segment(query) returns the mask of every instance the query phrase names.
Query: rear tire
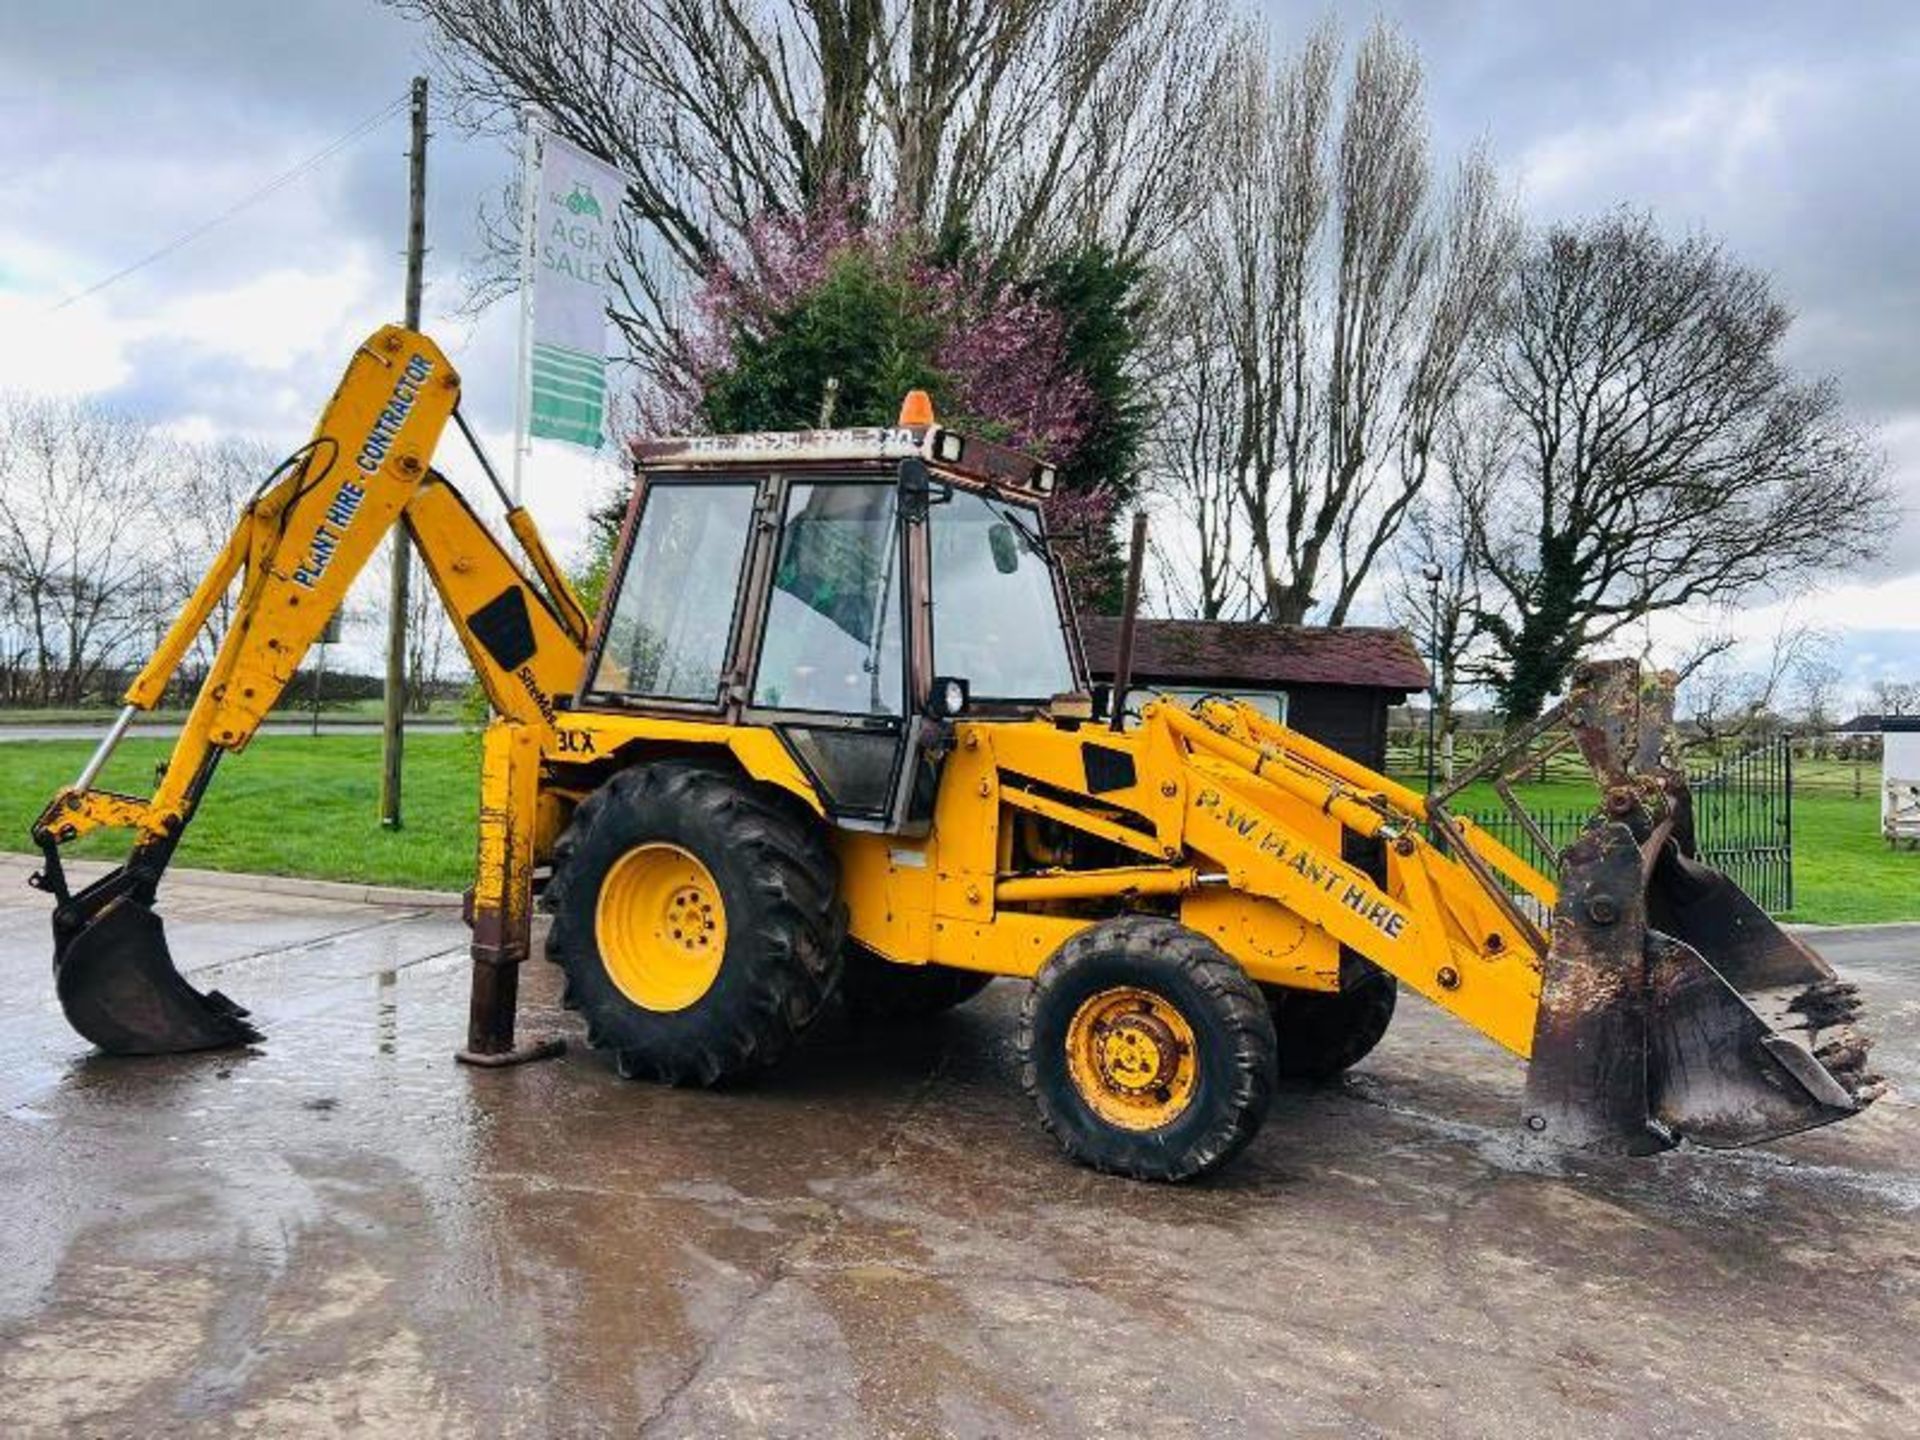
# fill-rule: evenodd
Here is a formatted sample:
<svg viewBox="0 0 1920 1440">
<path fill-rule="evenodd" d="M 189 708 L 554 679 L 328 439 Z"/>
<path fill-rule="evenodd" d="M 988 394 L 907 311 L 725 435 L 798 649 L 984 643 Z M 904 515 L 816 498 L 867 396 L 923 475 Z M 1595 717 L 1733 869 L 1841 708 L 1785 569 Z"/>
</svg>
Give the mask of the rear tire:
<svg viewBox="0 0 1920 1440">
<path fill-rule="evenodd" d="M 1044 1123 L 1072 1159 L 1101 1171 L 1146 1180 L 1179 1181 L 1203 1174 L 1226 1162 L 1251 1139 L 1266 1116 L 1276 1084 L 1274 1029 L 1261 993 L 1240 967 L 1209 939 L 1167 918 L 1127 916 L 1093 925 L 1066 942 L 1042 969 L 1027 996 L 1019 1034 L 1023 1082 Z"/>
<path fill-rule="evenodd" d="M 1337 1077 L 1369 1054 L 1386 1034 L 1397 1004 L 1397 981 L 1390 973 L 1349 951 L 1342 953 L 1339 992 L 1310 991 L 1272 985 L 1262 985 L 1277 1036 L 1279 1075 L 1292 1080 L 1323 1082 Z"/>
<path fill-rule="evenodd" d="M 558 845 L 545 901 L 554 917 L 546 948 L 566 974 L 564 1002 L 584 1016 L 591 1046 L 613 1051 L 622 1076 L 705 1086 L 775 1064 L 813 1020 L 838 979 L 846 912 L 837 897 L 838 865 L 819 825 L 785 797 L 724 770 L 677 760 L 643 765 L 618 773 L 580 804 Z"/>
<path fill-rule="evenodd" d="M 907 1021 L 928 1018 L 958 1006 L 977 996 L 995 977 L 989 973 L 963 970 L 937 964 L 909 965 L 890 961 L 854 941 L 847 944 L 840 990 L 849 1013 L 858 1021 Z"/>
</svg>

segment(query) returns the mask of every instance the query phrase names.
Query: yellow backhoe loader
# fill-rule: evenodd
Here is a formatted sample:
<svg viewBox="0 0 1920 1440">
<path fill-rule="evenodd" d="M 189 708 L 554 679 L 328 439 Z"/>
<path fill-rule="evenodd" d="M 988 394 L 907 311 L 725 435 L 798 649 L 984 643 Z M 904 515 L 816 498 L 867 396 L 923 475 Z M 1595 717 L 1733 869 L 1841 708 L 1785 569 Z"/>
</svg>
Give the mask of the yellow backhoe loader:
<svg viewBox="0 0 1920 1440">
<path fill-rule="evenodd" d="M 220 557 L 127 693 L 125 712 L 75 783 L 53 798 L 34 827 L 54 910 L 56 990 L 72 1025 L 106 1052 L 143 1055 L 259 1041 L 238 1004 L 194 989 L 174 966 L 155 907 L 157 884 L 222 756 L 244 749 L 369 556 L 396 522 L 407 528 L 495 711 L 483 748 L 467 1061 L 505 1064 L 543 1051 L 514 1045 L 515 996 L 537 894 L 552 913 L 549 949 L 589 1038 L 627 1076 L 708 1085 L 779 1060 L 838 987 L 854 1010 L 890 1023 L 964 1001 L 997 975 L 1023 981 L 1022 1073 L 1043 1122 L 1075 1160 L 1139 1178 L 1182 1179 L 1218 1166 L 1256 1132 L 1279 1079 L 1338 1075 L 1381 1039 L 1403 984 L 1530 1062 L 1522 1126 L 1545 1141 L 1624 1152 L 1746 1144 L 1854 1114 L 1874 1095 L 1850 987 L 1695 854 L 1686 781 L 1665 751 L 1672 684 L 1628 661 L 1587 667 L 1565 705 L 1519 735 L 1485 770 L 1499 784 L 1541 746 L 1578 743 L 1600 782 L 1595 820 L 1550 879 L 1447 808 L 1454 790 L 1427 798 L 1231 700 L 1152 701 L 1136 716 L 1095 716 L 1074 620 L 1040 518 L 1052 471 L 1027 457 L 941 427 L 917 395 L 892 428 L 643 441 L 611 583 L 591 624 L 523 509 L 507 509 L 516 559 L 431 465 L 460 393 L 454 367 L 426 336 L 386 327 L 359 349 L 312 439 L 260 488 Z M 145 799 L 95 789 L 101 767 L 133 715 L 152 706 L 221 596 L 238 585 L 233 618 L 154 793 Z M 103 826 L 136 833 L 126 865 L 75 893 L 66 885 L 59 847 Z"/>
</svg>

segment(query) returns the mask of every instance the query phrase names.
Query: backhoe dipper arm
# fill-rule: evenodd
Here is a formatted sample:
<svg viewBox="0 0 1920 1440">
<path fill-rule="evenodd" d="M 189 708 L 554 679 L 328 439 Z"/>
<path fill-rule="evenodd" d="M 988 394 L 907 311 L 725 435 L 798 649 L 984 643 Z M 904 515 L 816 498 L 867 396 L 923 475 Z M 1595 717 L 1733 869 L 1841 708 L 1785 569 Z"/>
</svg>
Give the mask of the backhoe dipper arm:
<svg viewBox="0 0 1920 1440">
<path fill-rule="evenodd" d="M 76 782 L 56 795 L 34 825 L 35 840 L 48 851 L 96 828 L 137 828 L 140 851 L 164 864 L 221 752 L 244 749 L 342 603 L 351 584 L 396 522 L 404 520 L 497 713 L 526 723 L 550 724 L 554 693 L 570 693 L 578 678 L 585 621 L 525 510 L 510 509 L 509 523 L 545 586 L 528 578 L 449 483 L 428 465 L 459 397 L 459 378 L 442 352 L 423 335 L 388 326 L 359 348 L 308 444 L 266 483 L 244 510 L 223 550 L 125 694 L 125 709 Z M 232 619 L 150 800 L 92 789 L 105 761 L 135 715 L 156 705 L 210 616 L 237 576 L 241 581 Z"/>
</svg>

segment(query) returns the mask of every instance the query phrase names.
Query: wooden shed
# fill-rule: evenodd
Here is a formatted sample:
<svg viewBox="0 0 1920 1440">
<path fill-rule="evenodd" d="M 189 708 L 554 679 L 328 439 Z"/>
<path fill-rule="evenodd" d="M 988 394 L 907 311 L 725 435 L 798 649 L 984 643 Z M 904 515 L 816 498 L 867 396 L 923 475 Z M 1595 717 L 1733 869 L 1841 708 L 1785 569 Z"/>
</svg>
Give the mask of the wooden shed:
<svg viewBox="0 0 1920 1440">
<path fill-rule="evenodd" d="M 1135 704 L 1143 692 L 1168 692 L 1187 697 L 1215 691 L 1250 701 L 1302 732 L 1377 770 L 1386 764 L 1388 710 L 1429 685 L 1429 673 L 1407 632 L 1396 628 L 1279 626 L 1262 623 L 1140 619 L 1136 635 L 1133 674 Z M 1112 683 L 1121 621 L 1110 617 L 1087 617 L 1080 622 L 1089 668 L 1096 685 Z"/>
</svg>

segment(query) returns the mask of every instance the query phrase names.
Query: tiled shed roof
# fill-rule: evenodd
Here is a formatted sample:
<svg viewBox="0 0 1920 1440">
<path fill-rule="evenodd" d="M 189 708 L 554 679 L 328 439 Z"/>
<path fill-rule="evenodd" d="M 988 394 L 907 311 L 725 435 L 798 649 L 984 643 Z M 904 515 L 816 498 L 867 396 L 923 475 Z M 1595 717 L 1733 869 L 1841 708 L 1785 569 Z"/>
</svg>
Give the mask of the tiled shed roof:
<svg viewBox="0 0 1920 1440">
<path fill-rule="evenodd" d="M 1136 634 L 1134 672 L 1136 679 L 1156 683 L 1255 686 L 1319 685 L 1372 688 L 1409 692 L 1425 689 L 1429 674 L 1407 632 L 1396 628 L 1279 626 L 1264 623 L 1141 619 Z M 1089 668 L 1096 679 L 1111 679 L 1117 655 L 1120 620 L 1112 617 L 1086 617 L 1080 622 Z"/>
</svg>

